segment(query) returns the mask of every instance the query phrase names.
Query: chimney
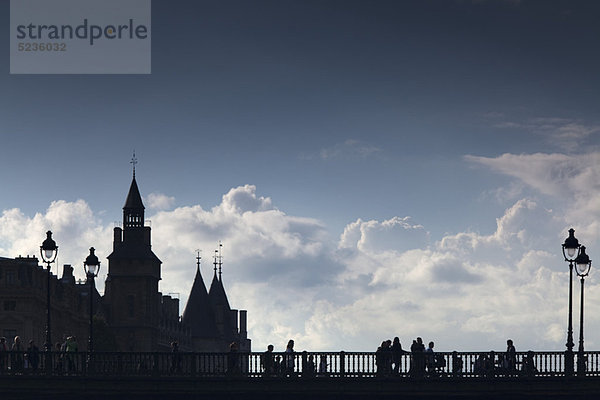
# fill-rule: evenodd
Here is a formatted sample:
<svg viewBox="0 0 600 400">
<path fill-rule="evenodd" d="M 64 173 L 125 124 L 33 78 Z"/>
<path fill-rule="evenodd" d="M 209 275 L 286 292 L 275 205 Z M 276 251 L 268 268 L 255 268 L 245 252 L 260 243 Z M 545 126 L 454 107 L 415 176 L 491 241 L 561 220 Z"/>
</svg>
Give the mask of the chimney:
<svg viewBox="0 0 600 400">
<path fill-rule="evenodd" d="M 232 332 L 234 335 L 238 334 L 238 310 L 234 310 L 236 309 L 230 311 L 230 317 Z"/>
<path fill-rule="evenodd" d="M 69 264 L 64 264 L 63 267 L 63 272 L 61 280 L 67 283 L 74 284 L 75 284 L 75 279 L 73 273 L 73 267 Z"/>
<path fill-rule="evenodd" d="M 247 338 L 247 310 L 239 310 L 239 328 L 240 338 L 245 339 Z"/>
<path fill-rule="evenodd" d="M 115 227 L 114 230 L 113 249 L 114 252 L 119 246 L 122 242 L 122 229 L 119 227 Z"/>
<path fill-rule="evenodd" d="M 151 228 L 147 226 L 145 226 L 144 228 L 143 226 L 144 232 L 144 238 L 143 238 L 145 246 L 146 245 L 151 246 Z"/>
</svg>

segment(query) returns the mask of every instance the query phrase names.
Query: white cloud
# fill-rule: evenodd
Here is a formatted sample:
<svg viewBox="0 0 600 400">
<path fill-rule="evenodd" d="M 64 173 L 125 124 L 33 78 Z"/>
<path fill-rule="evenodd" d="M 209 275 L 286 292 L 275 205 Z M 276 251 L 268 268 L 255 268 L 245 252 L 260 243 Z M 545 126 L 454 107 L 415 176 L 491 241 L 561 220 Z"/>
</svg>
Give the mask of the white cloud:
<svg viewBox="0 0 600 400">
<path fill-rule="evenodd" d="M 468 155 L 465 159 L 471 162 L 489 167 L 494 171 L 513 177 L 529 187 L 560 202 L 563 211 L 562 215 L 565 224 L 575 226 L 577 230 L 596 241 L 600 239 L 600 203 L 598 199 L 600 192 L 600 151 L 573 155 L 557 154 L 545 154 L 541 153 L 516 155 L 512 154 L 504 154 L 500 156 L 491 158 Z"/>
<path fill-rule="evenodd" d="M 289 215 L 275 207 L 271 198 L 258 195 L 254 185 L 233 188 L 223 196 L 221 203 L 209 209 L 196 205 L 160 211 L 148 217 L 153 220 L 153 249 L 163 262 L 161 291 L 179 293 L 184 306 L 195 270 L 195 248 L 204 249 L 203 275 L 208 284 L 212 275 L 211 257 L 219 239 L 224 243 L 223 277 L 232 307 L 249 310 L 249 331 L 255 350 L 260 350 L 271 342 L 281 351 L 288 339 L 294 338 L 300 350 L 374 350 L 382 339 L 399 336 L 406 348 L 416 335 L 435 341 L 440 350 L 478 350 L 501 349 L 509 336 L 519 349 L 558 350 L 564 349 L 568 271 L 560 255 L 560 244 L 566 234 L 565 209 L 547 210 L 543 198 L 519 198 L 497 217 L 495 231 L 483 233 L 469 231 L 450 234 L 432 240 L 425 227 L 408 217 L 394 216 L 382 221 L 356 219 L 336 235 L 331 235 L 321 221 L 314 219 Z M 54 201 L 45 213 L 29 217 L 16 209 L 4 211 L 0 219 L 0 252 L 7 257 L 36 253 L 47 229 L 52 229 L 59 245 L 62 262 L 81 264 L 90 246 L 95 246 L 101 259 L 110 253 L 111 228 L 102 223 L 82 199 L 76 202 Z M 568 204 L 589 200 L 588 212 L 595 207 L 591 199 L 598 198 L 598 185 L 589 184 L 595 171 L 590 164 L 595 158 L 590 154 L 586 163 L 566 155 L 504 155 L 497 158 L 467 157 L 472 161 L 511 175 L 534 187 L 553 188 L 558 179 L 569 187 Z M 591 348 L 599 344 L 600 319 L 600 285 L 593 273 L 586 282 L 587 331 L 586 344 Z M 571 180 L 556 174 L 544 175 L 543 169 L 556 167 L 557 160 L 569 167 Z M 596 242 L 583 228 L 579 239 L 590 244 L 591 256 Z M 515 160 L 519 163 L 518 173 L 507 167 Z M 548 195 L 563 196 L 562 192 L 547 190 Z"/>
<path fill-rule="evenodd" d="M 164 266 L 164 284 L 171 286 L 169 278 L 174 273 L 184 275 L 187 270 L 190 275 L 194 270 L 193 250 L 199 248 L 205 250 L 205 262 L 210 264 L 217 240 L 223 240 L 224 270 L 224 279 L 231 281 L 245 281 L 260 282 L 283 279 L 287 276 L 292 276 L 303 282 L 317 279 L 315 275 L 317 264 L 313 261 L 324 252 L 327 245 L 327 234 L 322 224 L 315 219 L 290 216 L 272 206 L 270 199 L 256 195 L 256 188 L 250 184 L 232 189 L 224 195 L 221 204 L 205 211 L 201 206 L 181 207 L 171 211 L 160 212 L 151 217 L 153 222 L 153 240 L 155 252 L 170 262 Z M 182 258 L 181 254 L 190 254 L 189 259 Z"/>
<path fill-rule="evenodd" d="M 422 225 L 416 224 L 411 224 L 411 217 L 406 217 L 402 218 L 398 217 L 394 217 L 380 223 L 374 220 L 366 221 L 359 220 L 347 225 L 341 237 L 339 247 L 352 247 L 356 246 L 359 250 L 374 252 L 400 248 L 408 250 L 414 248 L 426 246 L 428 241 L 428 234 Z"/>
<path fill-rule="evenodd" d="M 159 210 L 167 210 L 172 208 L 175 202 L 175 197 L 170 196 L 160 193 L 150 193 L 145 201 L 150 209 Z"/>
<path fill-rule="evenodd" d="M 221 205 L 218 207 L 225 213 L 239 213 L 265 211 L 273 209 L 270 198 L 260 197 L 256 197 L 256 187 L 253 185 L 246 185 L 231 189 L 228 193 L 223 196 Z"/>
<path fill-rule="evenodd" d="M 51 268 L 54 274 L 62 275 L 62 264 L 72 264 L 77 279 L 84 279 L 83 262 L 89 253 L 89 247 L 95 247 L 99 256 L 107 256 L 112 246 L 111 242 L 112 236 L 110 227 L 103 226 L 102 221 L 95 217 L 92 211 L 84 200 L 78 200 L 74 202 L 60 200 L 52 202 L 44 214 L 38 213 L 31 217 L 26 216 L 18 209 L 5 210 L 0 217 L 0 254 L 5 257 L 28 256 L 35 256 L 40 258 L 39 249 L 42 242 L 46 237 L 45 232 L 50 229 L 53 233 L 53 237 L 59 247 L 58 258 Z M 101 258 L 101 278 L 107 274 L 107 262 Z"/>
</svg>

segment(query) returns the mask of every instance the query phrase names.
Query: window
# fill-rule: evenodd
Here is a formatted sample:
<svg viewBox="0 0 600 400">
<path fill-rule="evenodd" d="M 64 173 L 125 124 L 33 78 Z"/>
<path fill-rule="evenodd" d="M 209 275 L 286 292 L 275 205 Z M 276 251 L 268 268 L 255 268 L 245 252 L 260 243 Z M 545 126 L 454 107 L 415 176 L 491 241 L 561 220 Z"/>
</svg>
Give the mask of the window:
<svg viewBox="0 0 600 400">
<path fill-rule="evenodd" d="M 16 301 L 12 300 L 5 300 L 4 303 L 4 311 L 15 311 L 16 309 Z"/>
</svg>

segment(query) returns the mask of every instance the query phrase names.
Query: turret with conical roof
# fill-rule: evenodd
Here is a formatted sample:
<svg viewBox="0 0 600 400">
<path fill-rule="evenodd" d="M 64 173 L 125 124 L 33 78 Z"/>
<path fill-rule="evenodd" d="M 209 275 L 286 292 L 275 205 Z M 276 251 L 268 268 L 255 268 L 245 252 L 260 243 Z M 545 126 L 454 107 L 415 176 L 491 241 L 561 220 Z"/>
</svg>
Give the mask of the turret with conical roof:
<svg viewBox="0 0 600 400">
<path fill-rule="evenodd" d="M 197 269 L 196 274 L 188 300 L 182 316 L 182 322 L 185 326 L 190 328 L 193 337 L 203 339 L 213 339 L 219 336 L 216 328 L 214 311 L 211 305 L 206 287 L 203 280 L 200 268 L 200 256 L 198 252 L 197 261 Z"/>
<path fill-rule="evenodd" d="M 219 241 L 219 249 L 215 250 L 214 261 L 214 274 L 208 295 L 211 304 L 214 310 L 215 316 L 216 326 L 220 336 L 225 343 L 235 341 L 238 335 L 238 311 L 231 309 L 222 281 L 222 257 L 221 253 L 222 245 Z M 218 267 L 218 276 L 217 274 Z"/>
<path fill-rule="evenodd" d="M 221 250 L 223 244 L 219 243 L 219 249 L 215 250 L 214 261 L 214 275 L 211 284 L 209 292 L 209 296 L 211 303 L 215 306 L 223 307 L 228 310 L 231 309 L 229 304 L 225 290 L 222 283 L 222 259 Z M 217 273 L 217 267 L 218 269 L 218 276 Z"/>
<path fill-rule="evenodd" d="M 123 224 L 124 228 L 136 228 L 143 227 L 144 223 L 144 212 L 145 208 L 143 203 L 134 174 L 123 210 Z"/>
</svg>

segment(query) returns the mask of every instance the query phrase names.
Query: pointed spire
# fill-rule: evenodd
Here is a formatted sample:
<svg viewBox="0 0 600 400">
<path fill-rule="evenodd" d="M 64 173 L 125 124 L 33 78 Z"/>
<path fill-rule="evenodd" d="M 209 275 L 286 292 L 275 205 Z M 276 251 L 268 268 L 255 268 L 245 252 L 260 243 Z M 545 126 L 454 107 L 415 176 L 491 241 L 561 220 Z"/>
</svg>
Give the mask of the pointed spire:
<svg viewBox="0 0 600 400">
<path fill-rule="evenodd" d="M 214 274 L 212 282 L 210 288 L 209 292 L 209 296 L 214 306 L 223 306 L 227 309 L 230 309 L 228 300 L 223 286 L 222 279 L 222 252 L 221 254 L 222 244 L 220 240 L 218 243 L 219 248 L 215 250 L 214 255 Z M 217 268 L 218 270 L 218 276 L 217 273 Z"/>
<path fill-rule="evenodd" d="M 134 209 L 145 209 L 143 204 L 141 195 L 135 178 L 133 178 L 127 197 L 126 202 L 123 208 Z"/>
<path fill-rule="evenodd" d="M 201 274 L 200 265 L 200 250 L 197 250 L 197 270 L 190 294 L 182 316 L 182 323 L 190 328 L 194 337 L 211 338 L 218 337 L 218 332 L 215 320 L 214 310 L 212 308 L 208 293 Z"/>
<path fill-rule="evenodd" d="M 144 212 L 145 208 L 143 204 L 141 195 L 135 177 L 135 165 L 138 163 L 134 153 L 131 163 L 133 164 L 133 177 L 123 210 L 123 224 L 124 228 L 136 228 L 144 226 Z"/>
</svg>

